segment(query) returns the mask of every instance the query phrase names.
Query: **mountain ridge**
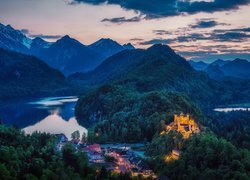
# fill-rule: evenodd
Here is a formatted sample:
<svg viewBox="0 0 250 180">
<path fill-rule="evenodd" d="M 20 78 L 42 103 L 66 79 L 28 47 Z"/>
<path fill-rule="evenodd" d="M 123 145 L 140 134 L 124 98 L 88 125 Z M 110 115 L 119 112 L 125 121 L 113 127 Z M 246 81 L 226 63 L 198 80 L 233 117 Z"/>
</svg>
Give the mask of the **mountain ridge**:
<svg viewBox="0 0 250 180">
<path fill-rule="evenodd" d="M 104 60 L 108 57 L 114 55 L 114 54 L 127 49 L 133 49 L 133 45 L 129 44 L 123 46 L 111 39 L 103 38 L 96 42 L 92 44 L 87 46 L 83 44 L 77 40 L 72 38 L 68 34 L 59 39 L 55 42 L 48 42 L 39 37 L 32 39 L 29 38 L 20 31 L 13 28 L 9 25 L 0 24 L 0 47 L 11 50 L 35 56 L 42 60 L 51 66 L 61 71 L 66 75 L 77 72 L 86 72 L 92 70 L 100 64 Z"/>
</svg>

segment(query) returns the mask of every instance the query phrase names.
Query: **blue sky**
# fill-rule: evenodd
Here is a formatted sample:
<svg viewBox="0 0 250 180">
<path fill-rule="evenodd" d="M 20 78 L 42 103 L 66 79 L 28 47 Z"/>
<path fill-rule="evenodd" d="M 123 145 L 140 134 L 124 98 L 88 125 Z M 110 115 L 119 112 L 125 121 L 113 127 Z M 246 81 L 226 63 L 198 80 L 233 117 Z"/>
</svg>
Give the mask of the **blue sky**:
<svg viewBox="0 0 250 180">
<path fill-rule="evenodd" d="M 4 24 L 10 24 L 15 28 L 23 31 L 27 36 L 34 37 L 40 36 L 49 41 L 54 41 L 66 34 L 81 41 L 84 44 L 89 44 L 101 38 L 111 38 L 122 44 L 130 42 L 137 47 L 142 48 L 146 48 L 156 43 L 161 43 L 170 45 L 176 51 L 188 59 L 204 60 L 209 61 L 219 58 L 232 59 L 237 57 L 250 59 L 250 0 L 153 0 L 67 0 L 0 0 L 0 22 Z"/>
</svg>

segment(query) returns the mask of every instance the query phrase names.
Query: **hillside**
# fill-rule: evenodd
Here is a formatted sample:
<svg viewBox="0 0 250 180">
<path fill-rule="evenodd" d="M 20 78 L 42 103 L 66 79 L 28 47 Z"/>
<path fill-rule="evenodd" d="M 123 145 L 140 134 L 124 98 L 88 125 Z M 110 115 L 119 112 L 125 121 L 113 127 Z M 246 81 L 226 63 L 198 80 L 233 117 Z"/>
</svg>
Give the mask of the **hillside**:
<svg viewBox="0 0 250 180">
<path fill-rule="evenodd" d="M 44 48 L 38 55 L 41 59 L 43 59 L 46 63 L 62 72 L 67 75 L 76 72 L 85 72 L 91 70 L 95 67 L 100 64 L 103 59 L 103 57 L 96 53 L 91 50 L 87 47 L 76 40 L 66 35 L 54 43 L 48 48 Z"/>
<path fill-rule="evenodd" d="M 4 25 L 0 23 L 0 48 L 2 48 L 7 49 L 24 53 L 28 53 L 30 45 L 32 41 L 32 40 L 28 38 L 20 31 L 16 30 L 9 25 L 5 26 Z"/>
<path fill-rule="evenodd" d="M 244 79 L 250 79 L 250 62 L 246 60 L 240 59 L 236 59 L 234 60 L 229 62 L 222 66 L 221 68 L 225 75 L 226 76 L 234 77 Z"/>
<path fill-rule="evenodd" d="M 42 60 L 50 66 L 59 70 L 66 75 L 78 72 L 87 72 L 92 70 L 95 68 L 103 61 L 107 58 L 117 53 L 127 49 L 135 49 L 130 43 L 122 45 L 111 39 L 105 39 L 103 38 L 92 44 L 87 46 L 72 38 L 66 35 L 55 42 L 48 42 L 39 37 L 32 39 L 26 36 L 22 31 L 14 29 L 9 25 L 4 25 L 0 23 L 0 48 L 20 52 L 26 54 L 35 56 Z"/>
<path fill-rule="evenodd" d="M 132 48 L 130 46 L 126 47 L 121 45 L 115 41 L 112 41 L 114 40 L 108 38 L 106 39 L 103 38 L 95 42 L 88 46 L 90 49 L 101 55 L 106 58 L 107 58 L 119 52 L 128 48 Z"/>
<path fill-rule="evenodd" d="M 204 62 L 197 62 L 189 61 L 190 64 L 194 69 L 204 71 L 208 74 L 211 79 L 218 80 L 228 80 L 232 79 L 245 80 L 250 79 L 250 62 L 246 60 L 237 58 L 237 59 L 231 61 L 227 60 L 223 60 L 219 59 L 210 64 L 206 64 L 206 67 Z"/>
<path fill-rule="evenodd" d="M 63 74 L 56 70 L 50 67 L 46 64 L 40 60 L 34 57 L 2 49 L 0 49 L 0 100 L 7 98 L 19 97 L 27 96 L 49 94 L 53 94 L 57 92 L 64 91 L 68 88 Z"/>
<path fill-rule="evenodd" d="M 94 132 L 99 134 L 95 141 L 105 142 L 109 141 L 118 142 L 135 142 L 145 140 L 145 139 L 150 141 L 156 132 L 160 132 L 164 127 L 164 123 L 168 124 L 173 118 L 173 114 L 183 112 L 192 114 L 202 122 L 203 117 L 200 111 L 188 97 L 183 94 L 175 92 L 159 91 L 153 91 L 146 93 L 136 93 L 135 91 L 127 90 L 121 86 L 105 85 L 79 99 L 77 103 L 75 113 L 78 121 L 86 127 L 94 125 Z"/>
<path fill-rule="evenodd" d="M 181 92 L 183 92 L 190 96 L 193 100 L 204 105 L 206 100 L 206 105 L 213 104 L 217 104 L 219 100 L 214 98 L 215 94 L 223 93 L 223 89 L 219 91 L 219 88 L 217 82 L 210 80 L 205 73 L 195 71 L 185 59 L 175 53 L 170 47 L 163 45 L 155 45 L 145 50 L 141 50 L 139 49 L 123 51 L 109 58 L 94 70 L 88 73 L 82 74 L 75 74 L 69 77 L 71 80 L 83 86 L 91 86 L 91 87 L 110 83 L 119 84 L 127 88 L 131 88 L 139 92 L 144 92 L 163 89 Z"/>
<path fill-rule="evenodd" d="M 202 61 L 197 62 L 190 60 L 189 62 L 192 67 L 196 70 L 201 71 L 205 69 L 209 66 L 209 64 Z"/>
</svg>

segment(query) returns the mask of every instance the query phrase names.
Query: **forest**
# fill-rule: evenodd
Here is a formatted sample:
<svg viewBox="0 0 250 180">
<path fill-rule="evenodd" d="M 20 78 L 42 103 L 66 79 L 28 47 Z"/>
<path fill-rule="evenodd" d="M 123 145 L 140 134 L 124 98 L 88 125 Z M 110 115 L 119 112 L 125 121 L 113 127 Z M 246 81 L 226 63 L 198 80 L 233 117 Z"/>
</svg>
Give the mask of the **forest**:
<svg viewBox="0 0 250 180">
<path fill-rule="evenodd" d="M 133 91 L 125 90 L 121 86 L 105 85 L 93 92 L 88 96 L 86 96 L 78 101 L 76 107 L 76 117 L 86 117 L 83 121 L 79 118 L 79 123 L 82 123 L 86 126 L 92 126 L 92 140 L 102 143 L 107 142 L 128 142 L 151 141 L 152 137 L 164 129 L 166 124 L 170 123 L 173 119 L 173 115 L 176 113 L 190 113 L 201 122 L 204 121 L 204 117 L 199 109 L 188 97 L 181 93 L 166 91 L 154 91 L 140 94 Z"/>
<path fill-rule="evenodd" d="M 101 167 L 101 169 L 97 171 L 96 167 L 89 164 L 86 154 L 81 151 L 77 151 L 73 145 L 67 144 L 63 147 L 62 151 L 58 151 L 55 147 L 56 147 L 57 140 L 56 136 L 44 133 L 34 133 L 30 135 L 26 135 L 21 131 L 19 129 L 6 127 L 0 124 L 0 179 L 7 180 L 15 180 L 19 179 L 30 180 L 36 180 L 40 179 L 45 180 L 51 179 L 56 180 L 65 180 L 72 179 L 77 180 L 84 179 L 95 180 L 103 179 L 122 180 L 133 179 L 137 180 L 144 179 L 140 176 L 134 177 L 127 173 L 123 174 L 115 174 L 107 171 L 105 167 Z"/>
<path fill-rule="evenodd" d="M 159 173 L 164 177 L 167 177 L 171 179 L 228 179 L 246 180 L 250 178 L 250 151 L 246 149 L 240 149 L 236 147 L 229 142 L 222 138 L 217 137 L 212 133 L 207 132 L 192 136 L 192 137 L 183 143 L 180 159 L 176 161 L 168 162 L 169 163 L 164 162 L 162 156 L 169 151 L 169 147 L 173 146 L 173 141 L 170 140 L 173 135 L 168 135 L 171 137 L 165 137 L 163 136 L 154 138 L 151 144 L 151 148 L 148 153 L 152 155 L 151 162 L 151 166 Z M 162 149 L 157 149 L 160 147 Z"/>
</svg>

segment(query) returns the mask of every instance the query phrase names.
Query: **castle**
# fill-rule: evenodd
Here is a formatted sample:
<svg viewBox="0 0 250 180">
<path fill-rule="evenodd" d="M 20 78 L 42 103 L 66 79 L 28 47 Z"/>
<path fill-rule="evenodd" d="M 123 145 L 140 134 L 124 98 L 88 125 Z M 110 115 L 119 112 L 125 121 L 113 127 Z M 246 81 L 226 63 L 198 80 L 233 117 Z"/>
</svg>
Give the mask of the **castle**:
<svg viewBox="0 0 250 180">
<path fill-rule="evenodd" d="M 164 158 L 165 162 L 170 162 L 176 160 L 178 160 L 180 156 L 180 151 L 176 149 L 174 149 L 170 152 L 172 153 L 167 154 Z"/>
<path fill-rule="evenodd" d="M 198 125 L 193 118 L 191 118 L 189 114 L 185 115 L 182 113 L 179 115 L 174 115 L 174 120 L 173 122 L 166 126 L 166 130 L 161 133 L 162 134 L 163 134 L 170 131 L 170 130 L 174 130 L 177 131 L 182 134 L 184 139 L 188 139 L 193 133 L 197 133 L 200 132 L 199 126 Z"/>
<path fill-rule="evenodd" d="M 201 132 L 198 125 L 193 118 L 191 118 L 189 114 L 184 115 L 182 112 L 180 115 L 175 114 L 174 117 L 174 121 L 167 125 L 165 130 L 161 132 L 161 134 L 165 134 L 169 132 L 170 131 L 176 131 L 182 134 L 182 135 L 184 139 L 188 139 L 192 134 Z M 170 162 L 179 159 L 181 152 L 177 146 L 176 148 L 166 155 L 164 157 L 165 162 Z"/>
</svg>

